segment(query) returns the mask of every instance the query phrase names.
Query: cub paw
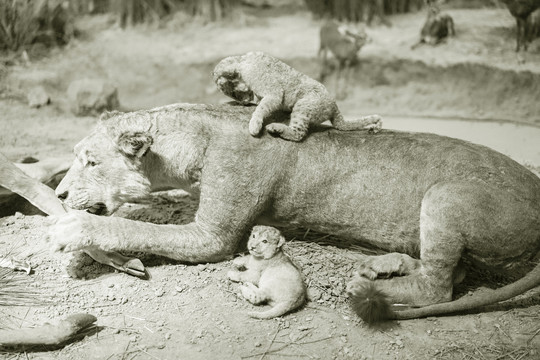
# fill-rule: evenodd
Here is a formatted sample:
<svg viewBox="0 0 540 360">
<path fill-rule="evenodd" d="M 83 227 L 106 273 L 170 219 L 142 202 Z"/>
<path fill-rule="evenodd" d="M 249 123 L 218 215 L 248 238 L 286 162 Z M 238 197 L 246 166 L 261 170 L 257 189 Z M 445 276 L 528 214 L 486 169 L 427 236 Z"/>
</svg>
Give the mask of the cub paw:
<svg viewBox="0 0 540 360">
<path fill-rule="evenodd" d="M 283 133 L 283 124 L 282 124 L 270 123 L 272 124 L 268 124 L 265 128 L 269 134 L 273 135 L 277 135 L 277 136 Z"/>
<path fill-rule="evenodd" d="M 235 282 L 239 282 L 241 281 L 240 274 L 238 271 L 232 271 L 232 270 L 227 272 L 227 278 L 232 281 Z"/>
<path fill-rule="evenodd" d="M 233 259 L 232 264 L 235 269 L 239 271 L 245 271 L 246 269 L 246 262 L 244 258 L 245 257 L 238 257 Z"/>
<path fill-rule="evenodd" d="M 255 117 L 252 117 L 249 123 L 249 133 L 253 136 L 258 136 L 260 133 L 262 128 L 263 122 L 263 120 L 264 119 L 253 116 Z"/>
<path fill-rule="evenodd" d="M 258 289 L 256 286 L 251 283 L 248 282 L 243 285 L 240 286 L 240 290 L 243 297 L 251 303 L 256 304 L 260 302 L 256 293 Z"/>
</svg>

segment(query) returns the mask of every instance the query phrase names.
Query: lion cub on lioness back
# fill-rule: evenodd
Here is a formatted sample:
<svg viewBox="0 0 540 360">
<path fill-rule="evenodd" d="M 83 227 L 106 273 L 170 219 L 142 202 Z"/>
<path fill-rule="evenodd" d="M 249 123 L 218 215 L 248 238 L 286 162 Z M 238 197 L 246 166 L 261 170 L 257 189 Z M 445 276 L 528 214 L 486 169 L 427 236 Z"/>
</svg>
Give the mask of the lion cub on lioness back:
<svg viewBox="0 0 540 360">
<path fill-rule="evenodd" d="M 227 57 L 218 63 L 213 72 L 213 77 L 216 84 L 223 93 L 241 103 L 246 104 L 260 99 L 249 123 L 249 131 L 251 135 L 256 136 L 261 132 L 264 119 L 277 110 L 291 111 L 291 118 L 288 126 L 281 123 L 271 123 L 266 126 L 267 131 L 284 139 L 294 141 L 300 141 L 306 137 L 310 125 L 316 125 L 329 120 L 337 130 L 354 130 L 367 129 L 375 132 L 379 131 L 382 125 L 380 115 L 370 115 L 354 121 L 345 121 L 337 106 L 336 102 L 330 95 L 324 85 L 273 57 L 262 52 L 250 52 L 244 55 Z"/>
<path fill-rule="evenodd" d="M 268 319 L 282 315 L 299 307 L 304 303 L 306 296 L 306 290 L 301 273 L 282 250 L 285 240 L 278 229 L 267 226 L 254 226 L 248 242 L 248 248 L 250 255 L 237 258 L 232 262 L 238 270 L 229 271 L 227 275 L 230 280 L 244 283 L 240 288 L 243 297 L 255 305 L 267 302 L 272 308 L 263 312 L 249 312 L 249 316 L 261 319 Z"/>
</svg>

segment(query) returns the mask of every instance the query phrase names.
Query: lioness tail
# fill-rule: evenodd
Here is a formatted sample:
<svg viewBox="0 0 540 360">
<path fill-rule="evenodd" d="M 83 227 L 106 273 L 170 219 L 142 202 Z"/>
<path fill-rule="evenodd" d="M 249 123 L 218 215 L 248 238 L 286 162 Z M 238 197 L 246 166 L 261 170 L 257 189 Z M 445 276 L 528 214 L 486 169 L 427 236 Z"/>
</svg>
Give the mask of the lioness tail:
<svg viewBox="0 0 540 360">
<path fill-rule="evenodd" d="M 460 312 L 492 304 L 510 299 L 540 285 L 540 263 L 522 278 L 512 283 L 497 289 L 462 297 L 454 301 L 426 306 L 420 308 L 410 309 L 394 312 L 394 319 L 407 319 L 425 317 Z"/>
<path fill-rule="evenodd" d="M 360 291 L 356 291 L 350 295 L 353 308 L 357 314 L 365 321 L 371 323 L 384 320 L 399 319 L 409 319 L 456 313 L 474 309 L 510 299 L 540 285 L 540 263 L 522 278 L 512 283 L 497 289 L 462 297 L 458 300 L 399 311 L 392 311 L 389 303 L 384 294 L 376 289 L 376 285 L 372 282 L 367 285 Z"/>
</svg>

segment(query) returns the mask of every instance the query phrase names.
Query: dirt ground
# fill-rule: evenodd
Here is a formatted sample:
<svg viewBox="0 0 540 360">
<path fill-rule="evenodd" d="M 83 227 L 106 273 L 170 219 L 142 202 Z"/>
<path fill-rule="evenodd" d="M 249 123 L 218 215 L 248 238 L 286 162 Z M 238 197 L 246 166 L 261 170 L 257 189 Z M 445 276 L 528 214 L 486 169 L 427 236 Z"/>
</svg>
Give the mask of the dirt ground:
<svg viewBox="0 0 540 360">
<path fill-rule="evenodd" d="M 355 255 L 368 249 L 337 248 L 338 239 L 297 229 L 287 230 L 287 251 L 302 268 L 309 288 L 309 302 L 299 311 L 271 321 L 252 320 L 245 314 L 254 307 L 238 296 L 238 286 L 225 280 L 232 263 L 188 265 L 138 254 L 151 273 L 150 280 L 142 280 L 93 263 L 83 268 L 84 261 L 78 256 L 50 252 L 46 241 L 47 217 L 17 214 L 0 219 L 0 256 L 10 253 L 27 260 L 35 269 L 29 280 L 29 288 L 36 292 L 42 306 L 0 307 L 1 327 L 33 327 L 54 318 L 84 311 L 96 315 L 98 327 L 65 347 L 55 350 L 31 349 L 24 354 L 0 352 L 0 358 L 57 359 L 371 359 L 537 359 L 540 355 L 540 288 L 532 290 L 516 299 L 474 314 L 384 323 L 377 327 L 367 327 L 350 311 L 344 289 L 354 270 Z M 72 80 L 87 77 L 107 78 L 117 84 L 123 109 L 147 108 L 177 102 L 219 102 L 228 100 L 216 91 L 209 74 L 217 61 L 224 56 L 261 49 L 316 77 L 320 68 L 316 58 L 319 23 L 302 11 L 290 11 L 285 15 L 249 13 L 235 24 L 188 24 L 181 16 L 160 27 L 150 25 L 122 31 L 107 17 L 83 18 L 79 25 L 84 34 L 63 49 L 56 49 L 40 58 L 31 51 L 29 62 L 0 67 L 0 151 L 14 161 L 24 156 L 43 158 L 68 155 L 75 143 L 88 133 L 97 119 L 90 117 L 76 117 L 69 113 L 64 91 Z M 410 50 L 425 17 L 422 13 L 394 16 L 392 28 L 376 25 L 366 30 L 374 40 L 360 52 L 361 61 L 349 79 L 348 97 L 338 103 L 345 114 L 380 113 L 384 115 L 499 119 L 540 126 L 540 54 L 537 41 L 529 53 L 516 55 L 512 19 L 506 9 L 451 9 L 458 36 L 439 46 Z M 181 224 L 192 220 L 198 201 L 178 191 L 156 193 L 148 204 L 125 204 L 116 215 L 144 221 Z M 456 290 L 456 296 L 465 296 L 482 286 L 496 287 L 512 279 L 474 272 Z M 51 94 L 52 104 L 42 109 L 29 109 L 24 98 L 29 88 L 40 83 Z M 332 91 L 335 85 L 331 77 L 327 85 Z"/>
</svg>

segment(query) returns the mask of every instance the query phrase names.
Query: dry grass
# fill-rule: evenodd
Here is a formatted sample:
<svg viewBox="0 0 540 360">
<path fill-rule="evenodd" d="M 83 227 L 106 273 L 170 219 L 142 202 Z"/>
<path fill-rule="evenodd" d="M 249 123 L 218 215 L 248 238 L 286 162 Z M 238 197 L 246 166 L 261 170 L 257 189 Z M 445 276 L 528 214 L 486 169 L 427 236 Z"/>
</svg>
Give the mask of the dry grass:
<svg viewBox="0 0 540 360">
<path fill-rule="evenodd" d="M 34 305 L 42 303 L 41 294 L 36 289 L 32 287 L 32 280 L 28 276 L 15 273 L 13 270 L 5 268 L 0 268 L 0 307 L 5 306 L 23 306 Z"/>
<path fill-rule="evenodd" d="M 382 0 L 378 1 L 368 0 L 305 0 L 306 5 L 310 11 L 320 18 L 329 15 L 340 20 L 347 20 L 357 22 L 367 20 L 369 23 L 374 16 L 381 17 L 381 20 L 386 21 L 382 16 L 402 13 L 406 13 L 419 10 L 424 5 L 424 0 Z"/>
</svg>

